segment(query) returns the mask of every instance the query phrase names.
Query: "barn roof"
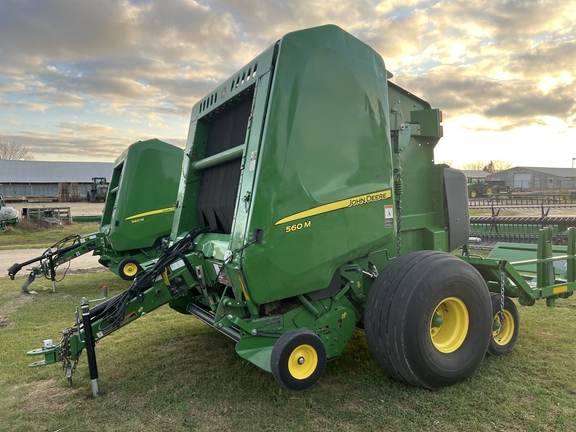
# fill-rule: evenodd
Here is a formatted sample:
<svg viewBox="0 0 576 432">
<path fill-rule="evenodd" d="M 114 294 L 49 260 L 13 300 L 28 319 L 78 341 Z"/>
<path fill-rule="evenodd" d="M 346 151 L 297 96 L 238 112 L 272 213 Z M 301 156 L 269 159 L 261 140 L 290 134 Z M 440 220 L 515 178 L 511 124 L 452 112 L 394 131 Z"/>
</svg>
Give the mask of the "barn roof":
<svg viewBox="0 0 576 432">
<path fill-rule="evenodd" d="M 521 168 L 555 176 L 567 178 L 576 178 L 576 168 L 557 168 L 535 167 L 517 167 Z"/>
<path fill-rule="evenodd" d="M 554 176 L 565 178 L 576 178 L 576 168 L 561 168 L 539 167 L 515 167 L 501 172 L 511 172 L 532 171 Z"/>
<path fill-rule="evenodd" d="M 82 183 L 91 183 L 93 177 L 104 177 L 109 181 L 111 177 L 114 163 L 90 162 L 57 162 L 35 161 L 17 161 L 0 159 L 0 183 L 69 183 L 73 182 Z"/>
<path fill-rule="evenodd" d="M 490 173 L 482 170 L 461 170 L 465 175 L 467 177 L 485 177 L 490 175 Z"/>
</svg>

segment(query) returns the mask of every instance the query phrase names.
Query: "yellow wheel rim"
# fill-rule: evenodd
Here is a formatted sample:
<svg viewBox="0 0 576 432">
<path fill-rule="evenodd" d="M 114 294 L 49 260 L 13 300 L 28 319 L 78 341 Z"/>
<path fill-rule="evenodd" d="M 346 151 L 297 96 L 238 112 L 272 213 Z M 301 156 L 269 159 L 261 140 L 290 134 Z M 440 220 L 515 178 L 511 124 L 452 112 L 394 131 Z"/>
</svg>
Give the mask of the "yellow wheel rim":
<svg viewBox="0 0 576 432">
<path fill-rule="evenodd" d="M 123 271 L 126 276 L 131 277 L 136 275 L 138 268 L 138 267 L 136 264 L 132 263 L 128 263 L 123 267 Z"/>
<path fill-rule="evenodd" d="M 439 303 L 436 307 L 430 321 L 430 335 L 434 347 L 443 353 L 451 353 L 457 350 L 463 343 L 467 335 L 470 321 L 467 308 L 461 300 L 455 297 L 448 297 Z"/>
<path fill-rule="evenodd" d="M 488 187 L 486 191 L 487 194 L 490 195 L 493 193 L 493 192 L 491 187 Z"/>
<path fill-rule="evenodd" d="M 305 344 L 297 347 L 291 354 L 288 361 L 288 370 L 292 377 L 302 380 L 311 376 L 317 368 L 318 362 L 318 355 L 316 351 L 312 346 Z"/>
<path fill-rule="evenodd" d="M 492 329 L 493 329 L 492 336 L 495 343 L 502 346 L 507 345 L 512 339 L 514 334 L 515 326 L 514 319 L 512 315 L 508 310 L 504 310 L 504 321 L 502 324 L 499 312 L 494 315 Z"/>
<path fill-rule="evenodd" d="M 470 193 L 470 195 L 473 199 L 474 198 L 477 196 L 477 192 L 474 190 L 473 189 Z"/>
</svg>

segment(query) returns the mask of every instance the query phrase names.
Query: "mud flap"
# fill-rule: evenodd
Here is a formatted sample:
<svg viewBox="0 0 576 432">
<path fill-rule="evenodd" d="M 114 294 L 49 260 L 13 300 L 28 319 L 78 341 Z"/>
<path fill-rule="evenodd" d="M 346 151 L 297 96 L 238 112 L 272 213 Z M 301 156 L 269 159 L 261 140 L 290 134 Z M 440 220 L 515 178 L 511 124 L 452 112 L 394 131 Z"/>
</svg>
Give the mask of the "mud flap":
<svg viewBox="0 0 576 432">
<path fill-rule="evenodd" d="M 35 291 L 30 291 L 28 290 L 28 286 L 34 281 L 36 276 L 34 272 L 31 272 L 22 287 L 23 292 L 27 294 L 37 294 L 37 292 Z"/>
</svg>

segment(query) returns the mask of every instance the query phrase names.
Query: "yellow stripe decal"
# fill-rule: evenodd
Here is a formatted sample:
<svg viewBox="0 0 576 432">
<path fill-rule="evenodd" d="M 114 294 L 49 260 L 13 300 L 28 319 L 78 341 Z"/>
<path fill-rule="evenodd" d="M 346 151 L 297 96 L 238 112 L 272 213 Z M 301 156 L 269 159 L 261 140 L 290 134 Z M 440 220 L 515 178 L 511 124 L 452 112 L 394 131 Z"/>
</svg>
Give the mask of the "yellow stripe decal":
<svg viewBox="0 0 576 432">
<path fill-rule="evenodd" d="M 558 287 L 557 287 L 553 289 L 553 293 L 555 294 L 564 292 L 568 291 L 568 286 L 566 285 Z"/>
<path fill-rule="evenodd" d="M 342 209 L 371 203 L 391 198 L 391 190 L 385 190 L 364 195 L 349 198 L 320 206 L 288 216 L 276 222 L 275 226 L 295 221 L 299 219 L 306 218 Z"/>
<path fill-rule="evenodd" d="M 168 208 L 160 209 L 152 211 L 142 213 L 128 217 L 124 220 L 130 220 L 147 216 L 158 214 L 166 213 L 175 211 L 175 207 L 170 207 Z"/>
</svg>

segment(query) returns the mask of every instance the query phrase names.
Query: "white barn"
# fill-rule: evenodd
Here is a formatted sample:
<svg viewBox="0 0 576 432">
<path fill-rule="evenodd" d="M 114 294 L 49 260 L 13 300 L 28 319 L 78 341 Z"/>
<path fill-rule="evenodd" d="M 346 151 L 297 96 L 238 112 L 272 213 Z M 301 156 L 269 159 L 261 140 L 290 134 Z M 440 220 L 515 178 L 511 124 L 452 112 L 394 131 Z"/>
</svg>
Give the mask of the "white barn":
<svg viewBox="0 0 576 432">
<path fill-rule="evenodd" d="M 59 184 L 66 183 L 69 187 L 73 183 L 78 184 L 79 196 L 84 198 L 92 183 L 92 177 L 103 177 L 110 181 L 114 164 L 98 162 L 57 162 L 35 161 L 19 161 L 0 159 L 0 194 L 6 198 L 15 197 L 29 197 L 50 196 L 57 197 L 59 193 Z"/>
</svg>

